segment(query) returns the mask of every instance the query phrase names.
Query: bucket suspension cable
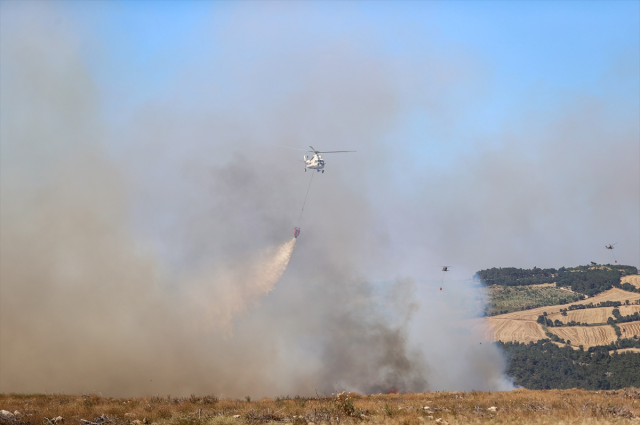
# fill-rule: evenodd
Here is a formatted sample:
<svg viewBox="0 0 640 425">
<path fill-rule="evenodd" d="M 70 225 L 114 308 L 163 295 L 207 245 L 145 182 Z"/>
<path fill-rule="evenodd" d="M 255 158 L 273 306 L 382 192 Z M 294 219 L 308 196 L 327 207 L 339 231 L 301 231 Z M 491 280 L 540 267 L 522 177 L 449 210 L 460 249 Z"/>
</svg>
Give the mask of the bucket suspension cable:
<svg viewBox="0 0 640 425">
<path fill-rule="evenodd" d="M 302 208 L 299 216 L 297 222 L 299 226 L 299 224 L 303 215 L 304 210 L 312 181 L 315 174 L 312 171 L 310 181 L 308 187 L 307 192 L 306 192 Z"/>
</svg>

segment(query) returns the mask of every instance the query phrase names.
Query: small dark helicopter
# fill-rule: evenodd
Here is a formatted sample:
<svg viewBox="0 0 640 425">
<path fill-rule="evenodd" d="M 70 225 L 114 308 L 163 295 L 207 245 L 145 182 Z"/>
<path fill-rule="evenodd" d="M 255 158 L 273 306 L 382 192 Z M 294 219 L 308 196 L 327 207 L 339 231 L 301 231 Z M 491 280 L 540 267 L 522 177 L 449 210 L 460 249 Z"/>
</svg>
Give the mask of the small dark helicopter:
<svg viewBox="0 0 640 425">
<path fill-rule="evenodd" d="M 609 250 L 612 250 L 614 249 L 614 245 L 618 244 L 616 243 L 613 244 L 605 245 L 605 248 Z M 615 257 L 615 255 L 612 251 L 612 255 L 614 259 L 614 263 L 617 263 L 617 261 Z"/>
<path fill-rule="evenodd" d="M 449 266 L 442 266 L 443 275 L 442 280 L 442 285 L 444 282 L 444 277 L 445 273 L 443 272 L 448 272 L 449 270 Z M 441 292 L 442 291 L 442 287 L 440 287 Z"/>
</svg>

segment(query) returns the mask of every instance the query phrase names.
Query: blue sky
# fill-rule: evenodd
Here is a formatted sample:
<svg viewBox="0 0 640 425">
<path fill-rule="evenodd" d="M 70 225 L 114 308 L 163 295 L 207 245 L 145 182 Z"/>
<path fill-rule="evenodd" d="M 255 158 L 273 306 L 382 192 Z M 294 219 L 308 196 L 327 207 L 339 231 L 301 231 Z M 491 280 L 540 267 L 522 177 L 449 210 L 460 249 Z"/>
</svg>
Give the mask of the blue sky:
<svg viewBox="0 0 640 425">
<path fill-rule="evenodd" d="M 305 30 L 313 33 L 318 40 L 331 38 L 359 27 L 366 28 L 378 41 L 377 48 L 393 55 L 411 55 L 426 42 L 443 52 L 460 49 L 473 54 L 488 67 L 493 83 L 494 107 L 504 107 L 515 93 L 522 93 L 538 82 L 560 89 L 599 93 L 598 80 L 618 57 L 638 51 L 640 2 L 629 1 L 585 2 L 461 2 L 363 2 L 346 5 L 333 3 L 279 4 L 279 8 L 301 9 Z M 137 82 L 141 91 L 156 89 L 186 61 L 198 61 L 193 55 L 202 50 L 213 51 L 225 41 L 216 38 L 203 26 L 225 25 L 225 20 L 234 8 L 251 8 L 252 4 L 225 2 L 131 2 L 73 3 L 66 5 L 83 24 L 84 29 L 98 36 L 107 54 L 105 60 L 115 68 L 105 70 L 105 84 L 117 84 L 123 73 L 151 75 L 151 79 Z M 272 19 L 279 11 L 265 10 L 265 18 Z M 98 58 L 91 57 L 91 61 L 102 67 L 106 64 Z M 347 12 L 347 16 L 341 20 L 338 14 Z M 85 46 L 90 57 L 91 46 Z"/>
<path fill-rule="evenodd" d="M 637 73 L 640 32 L 640 2 L 429 2 L 279 3 L 263 4 L 240 2 L 135 2 L 65 2 L 65 8 L 85 34 L 82 50 L 102 90 L 109 120 L 114 123 L 128 111 L 152 99 L 165 98 L 176 92 L 175 81 L 188 66 L 206 68 L 216 79 L 215 70 L 226 57 L 219 54 L 227 42 L 219 29 L 238 22 L 238 11 L 254 9 L 251 19 L 261 19 L 283 27 L 281 36 L 293 47 L 298 36 L 301 43 L 329 43 L 344 37 L 367 39 L 365 45 L 371 55 L 379 55 L 383 60 L 410 59 L 428 48 L 435 55 L 479 75 L 482 87 L 473 82 L 447 92 L 455 106 L 462 133 L 438 130 L 438 117 L 428 116 L 418 106 L 405 111 L 395 132 L 418 140 L 426 137 L 443 142 L 426 148 L 418 143 L 412 153 L 447 158 L 447 145 L 458 149 L 470 127 L 478 134 L 489 136 L 507 128 L 516 129 L 518 115 L 523 107 L 547 110 L 555 108 L 565 94 L 606 96 L 613 89 L 603 83 L 603 76 L 619 63 L 630 60 Z M 265 46 L 250 42 L 238 48 L 237 55 L 249 58 Z M 638 90 L 637 81 L 624 89 L 633 96 Z M 455 98 L 466 99 L 460 105 Z M 481 91 L 470 96 L 469 90 Z"/>
</svg>

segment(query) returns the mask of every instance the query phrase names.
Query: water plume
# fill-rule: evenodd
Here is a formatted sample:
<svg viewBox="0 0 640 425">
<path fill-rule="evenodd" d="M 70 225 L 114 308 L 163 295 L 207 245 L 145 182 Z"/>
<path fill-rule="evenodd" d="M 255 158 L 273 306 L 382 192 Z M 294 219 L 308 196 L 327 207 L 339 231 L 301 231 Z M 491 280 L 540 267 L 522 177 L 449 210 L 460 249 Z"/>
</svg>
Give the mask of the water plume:
<svg viewBox="0 0 640 425">
<path fill-rule="evenodd" d="M 232 320 L 246 312 L 248 308 L 257 306 L 261 298 L 271 293 L 286 270 L 294 251 L 297 239 L 293 239 L 280 245 L 271 246 L 254 255 L 250 255 L 231 264 L 226 263 L 213 270 L 202 271 L 188 287 L 192 289 L 187 292 L 188 296 L 194 304 L 199 306 L 203 313 L 201 325 L 206 328 L 219 330 L 229 337 L 232 333 Z"/>
<path fill-rule="evenodd" d="M 260 291 L 260 295 L 266 294 L 272 290 L 275 285 L 280 279 L 287 267 L 294 251 L 297 239 L 293 237 L 289 242 L 277 247 L 270 247 L 261 254 L 258 262 L 254 266 L 252 271 L 255 273 L 256 284 L 256 288 Z"/>
</svg>

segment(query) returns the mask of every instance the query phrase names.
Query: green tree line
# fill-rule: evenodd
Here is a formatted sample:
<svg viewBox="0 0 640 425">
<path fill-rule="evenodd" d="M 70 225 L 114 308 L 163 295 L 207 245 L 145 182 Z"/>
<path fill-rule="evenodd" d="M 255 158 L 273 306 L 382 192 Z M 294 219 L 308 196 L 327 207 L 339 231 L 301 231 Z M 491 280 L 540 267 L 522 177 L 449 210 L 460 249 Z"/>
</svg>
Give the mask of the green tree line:
<svg viewBox="0 0 640 425">
<path fill-rule="evenodd" d="M 558 269 L 551 268 L 547 269 L 541 269 L 536 267 L 532 269 L 510 268 L 494 268 L 478 271 L 473 277 L 487 285 L 522 286 L 556 282 L 556 286 L 569 288 L 576 293 L 592 296 L 616 286 L 633 292 L 640 292 L 640 290 L 627 283 L 619 284 L 622 276 L 639 273 L 635 266 L 613 265 L 602 265 L 579 266 L 571 268 L 562 267 Z"/>
<path fill-rule="evenodd" d="M 627 387 L 640 387 L 640 353 L 615 353 L 610 355 L 606 346 L 587 351 L 582 349 L 576 350 L 567 346 L 561 347 L 553 343 L 547 338 L 534 343 L 502 342 L 497 343 L 506 355 L 508 363 L 506 374 L 513 379 L 515 385 L 531 389 L 556 389 L 578 388 L 592 390 L 602 390 L 617 389 Z"/>
</svg>

